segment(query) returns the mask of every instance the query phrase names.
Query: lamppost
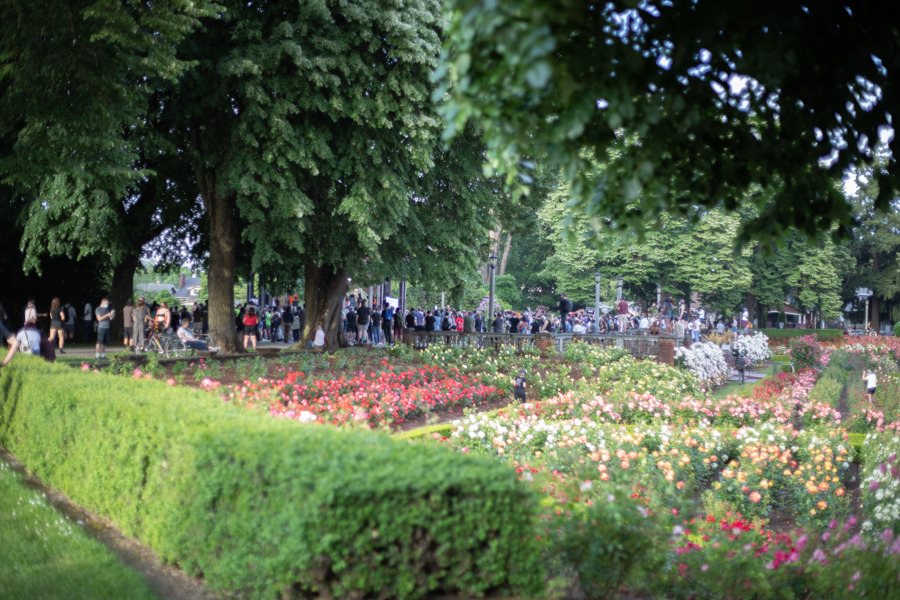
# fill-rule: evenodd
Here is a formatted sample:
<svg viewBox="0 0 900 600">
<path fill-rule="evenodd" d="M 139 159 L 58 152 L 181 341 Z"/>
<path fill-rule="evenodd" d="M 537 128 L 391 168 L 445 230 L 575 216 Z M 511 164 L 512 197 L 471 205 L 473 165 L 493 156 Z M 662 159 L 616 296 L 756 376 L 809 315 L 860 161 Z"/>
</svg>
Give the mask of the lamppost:
<svg viewBox="0 0 900 600">
<path fill-rule="evenodd" d="M 595 323 L 599 320 L 600 290 L 601 274 L 599 271 L 594 274 L 595 288 L 595 310 L 594 317 Z"/>
<path fill-rule="evenodd" d="M 489 255 L 489 272 L 490 276 L 489 281 L 489 304 L 486 316 L 486 321 L 493 322 L 495 290 L 495 274 L 496 264 L 498 257 L 494 254 Z"/>
<path fill-rule="evenodd" d="M 620 275 L 617 279 L 618 290 L 617 295 L 617 302 L 621 302 L 623 295 L 623 285 L 624 281 L 622 277 Z"/>
<path fill-rule="evenodd" d="M 661 285 L 657 285 L 656 289 L 657 297 L 657 309 L 659 310 L 661 307 L 661 294 L 662 290 Z"/>
<path fill-rule="evenodd" d="M 865 317 L 863 330 L 866 334 L 868 331 L 869 298 L 873 295 L 873 291 L 867 288 L 857 288 L 856 294 L 859 299 L 865 299 Z"/>
</svg>

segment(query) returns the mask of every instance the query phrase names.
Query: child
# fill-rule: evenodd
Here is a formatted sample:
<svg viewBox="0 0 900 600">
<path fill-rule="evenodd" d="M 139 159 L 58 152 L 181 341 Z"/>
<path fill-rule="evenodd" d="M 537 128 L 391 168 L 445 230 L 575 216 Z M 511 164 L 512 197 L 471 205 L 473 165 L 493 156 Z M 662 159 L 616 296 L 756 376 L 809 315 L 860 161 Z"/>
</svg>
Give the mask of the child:
<svg viewBox="0 0 900 600">
<path fill-rule="evenodd" d="M 526 403 L 526 372 L 524 369 L 519 372 L 519 376 L 514 379 L 514 397 L 522 403 Z"/>
<path fill-rule="evenodd" d="M 873 400 L 876 391 L 877 385 L 877 377 L 874 371 L 868 370 L 863 378 L 866 382 L 866 386 L 870 401 Z"/>
</svg>

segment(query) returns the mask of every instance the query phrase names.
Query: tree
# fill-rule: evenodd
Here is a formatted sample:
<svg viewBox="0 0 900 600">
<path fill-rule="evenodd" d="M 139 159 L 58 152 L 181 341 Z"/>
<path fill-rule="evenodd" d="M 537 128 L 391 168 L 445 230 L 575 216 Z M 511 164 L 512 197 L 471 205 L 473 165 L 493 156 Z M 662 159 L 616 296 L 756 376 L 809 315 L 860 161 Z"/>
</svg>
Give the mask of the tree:
<svg viewBox="0 0 900 600">
<path fill-rule="evenodd" d="M 860 224 L 855 230 L 856 234 L 848 249 L 852 256 L 844 297 L 853 301 L 855 289 L 861 287 L 870 288 L 874 293 L 870 302 L 870 318 L 874 329 L 879 330 L 881 312 L 885 311 L 894 322 L 900 320 L 900 304 L 896 301 L 900 292 L 900 207 L 900 203 L 896 199 L 891 202 L 892 210 L 886 213 L 875 211 L 875 200 L 879 193 L 877 181 L 872 169 L 857 169 L 854 176 L 855 189 L 851 197 L 856 216 Z M 882 168 L 877 164 L 874 169 Z"/>
<path fill-rule="evenodd" d="M 173 207 L 172 179 L 165 183 L 149 179 L 167 157 L 159 149 L 160 140 L 152 128 L 151 98 L 164 82 L 172 82 L 190 65 L 176 57 L 176 44 L 199 23 L 199 18 L 210 13 L 207 2 L 174 1 L 161 4 L 123 4 L 107 0 L 67 2 L 60 10 L 59 3 L 0 1 L 0 52 L 4 67 L 0 79 L 0 179 L 12 189 L 25 226 L 22 238 L 25 270 L 39 270 L 47 256 L 92 257 L 112 273 L 112 305 L 121 306 L 132 291 L 134 273 L 145 244 L 196 216 L 193 196 L 180 197 L 181 205 Z"/>
<path fill-rule="evenodd" d="M 734 209 L 746 189 L 755 184 L 772 187 L 776 202 L 752 196 L 747 200 L 761 209 L 755 218 L 742 224 L 742 239 L 773 240 L 793 226 L 804 234 L 847 233 L 853 220 L 849 204 L 833 183 L 851 166 L 871 163 L 875 145 L 900 109 L 896 83 L 900 42 L 894 31 L 900 5 L 860 1 L 830 2 L 699 0 L 692 2 L 583 2 L 571 0 L 513 0 L 498 2 L 450 0 L 451 33 L 437 77 L 444 85 L 437 93 L 452 96 L 443 109 L 449 138 L 471 119 L 484 119 L 490 167 L 506 174 L 508 183 L 528 186 L 527 166 L 520 159 L 527 153 L 561 170 L 573 185 L 575 209 L 639 231 L 660 214 L 673 211 L 694 217 L 712 208 Z M 893 154 L 889 164 L 876 175 L 880 185 L 874 208 L 884 210 L 900 188 L 900 170 Z M 624 149 L 619 169 L 598 171 L 584 167 L 594 160 L 603 161 L 612 145 Z M 640 143 L 624 144 L 625 132 L 636 135 Z M 631 202 L 641 195 L 639 208 Z"/>
</svg>

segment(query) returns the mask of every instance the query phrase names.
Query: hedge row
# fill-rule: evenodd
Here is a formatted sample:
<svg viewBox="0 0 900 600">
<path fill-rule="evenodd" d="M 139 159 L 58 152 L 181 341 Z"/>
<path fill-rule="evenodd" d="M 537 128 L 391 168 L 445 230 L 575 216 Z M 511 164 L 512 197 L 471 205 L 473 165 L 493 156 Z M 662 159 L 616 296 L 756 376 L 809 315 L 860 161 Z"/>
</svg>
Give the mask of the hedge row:
<svg viewBox="0 0 900 600">
<path fill-rule="evenodd" d="M 300 425 L 231 406 L 205 393 L 170 387 L 162 383 L 80 371 L 18 356 L 11 366 L 0 370 L 0 442 L 32 471 L 77 503 L 111 519 L 122 529 L 193 574 L 202 574 L 213 589 L 229 591 L 244 598 L 349 597 L 416 598 L 429 594 L 538 593 L 544 580 L 536 537 L 537 502 L 533 492 L 516 482 L 514 471 L 492 461 L 455 454 L 444 448 L 396 442 L 383 434 Z"/>
<path fill-rule="evenodd" d="M 757 330 L 765 334 L 771 341 L 782 341 L 804 336 L 809 335 L 815 335 L 820 341 L 841 339 L 843 336 L 843 330 L 839 329 L 778 329 L 764 328 Z"/>
</svg>

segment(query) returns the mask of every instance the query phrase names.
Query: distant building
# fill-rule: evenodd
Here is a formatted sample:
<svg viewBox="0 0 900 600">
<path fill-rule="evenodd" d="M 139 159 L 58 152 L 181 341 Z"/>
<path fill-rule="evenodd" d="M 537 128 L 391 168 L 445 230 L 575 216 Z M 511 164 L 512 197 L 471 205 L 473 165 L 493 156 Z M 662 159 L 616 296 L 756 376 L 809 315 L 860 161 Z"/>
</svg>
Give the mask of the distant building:
<svg viewBox="0 0 900 600">
<path fill-rule="evenodd" d="M 138 294 L 149 296 L 153 296 L 158 293 L 166 291 L 174 296 L 177 288 L 173 285 L 168 283 L 157 283 L 139 284 L 135 285 L 135 289 Z"/>
<path fill-rule="evenodd" d="M 179 303 L 184 306 L 196 304 L 199 300 L 199 294 L 202 283 L 201 277 L 187 277 L 181 273 L 179 280 L 179 288 L 172 293 Z"/>
</svg>

